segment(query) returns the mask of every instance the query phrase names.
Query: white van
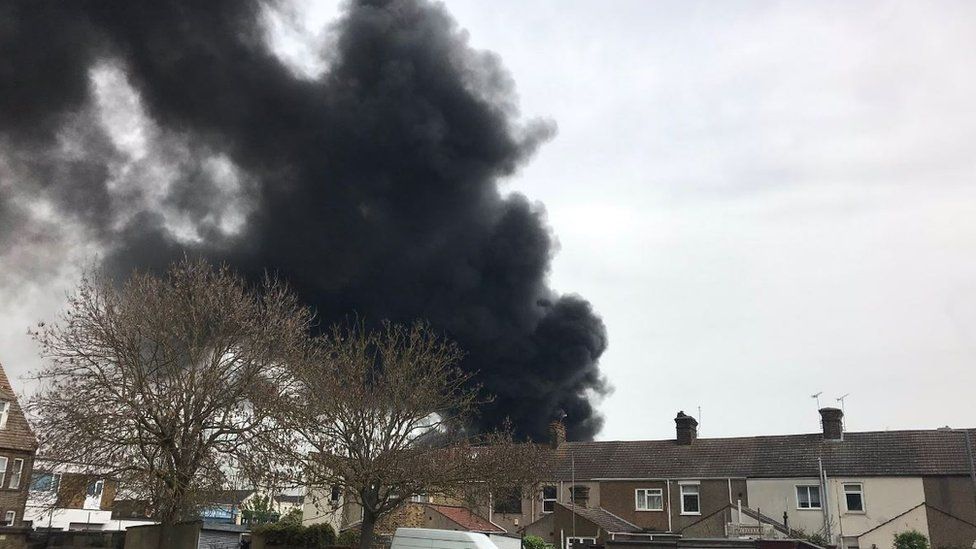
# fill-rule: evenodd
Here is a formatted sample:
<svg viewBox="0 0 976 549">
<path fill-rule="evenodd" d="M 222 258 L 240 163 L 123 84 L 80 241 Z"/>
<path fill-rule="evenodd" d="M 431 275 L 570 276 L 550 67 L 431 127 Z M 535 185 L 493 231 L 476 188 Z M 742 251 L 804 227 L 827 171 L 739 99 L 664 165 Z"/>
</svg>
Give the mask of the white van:
<svg viewBox="0 0 976 549">
<path fill-rule="evenodd" d="M 499 549 L 485 534 L 461 531 L 417 528 L 398 528 L 394 535 L 390 549 Z"/>
</svg>

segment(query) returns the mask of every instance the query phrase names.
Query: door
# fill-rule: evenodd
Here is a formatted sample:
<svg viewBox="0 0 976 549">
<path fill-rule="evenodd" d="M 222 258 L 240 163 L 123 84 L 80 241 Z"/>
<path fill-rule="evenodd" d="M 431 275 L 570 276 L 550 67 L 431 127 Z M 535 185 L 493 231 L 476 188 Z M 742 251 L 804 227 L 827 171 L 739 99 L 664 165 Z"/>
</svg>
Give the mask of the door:
<svg viewBox="0 0 976 549">
<path fill-rule="evenodd" d="M 104 485 L 104 480 L 100 479 L 92 482 L 88 485 L 83 509 L 90 510 L 96 510 L 100 509 L 101 501 Z"/>
</svg>

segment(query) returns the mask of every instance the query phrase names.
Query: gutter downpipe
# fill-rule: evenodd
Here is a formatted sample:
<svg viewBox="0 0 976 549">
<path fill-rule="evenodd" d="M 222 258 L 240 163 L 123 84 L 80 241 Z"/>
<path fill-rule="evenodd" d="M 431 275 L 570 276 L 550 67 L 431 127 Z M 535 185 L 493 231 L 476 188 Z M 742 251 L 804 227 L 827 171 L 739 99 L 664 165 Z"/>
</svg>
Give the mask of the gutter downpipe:
<svg viewBox="0 0 976 549">
<path fill-rule="evenodd" d="M 970 433 L 968 429 L 963 430 L 965 437 L 966 447 L 969 463 L 971 481 L 973 486 L 974 500 L 976 500 L 976 462 L 974 462 L 974 458 Z"/>
<path fill-rule="evenodd" d="M 829 541 L 832 541 L 832 539 L 829 516 L 829 498 L 827 492 L 827 475 L 822 463 L 822 458 L 818 458 L 818 463 L 820 474 L 820 480 L 822 488 L 821 498 L 821 502 L 823 509 L 824 530 Z"/>
<path fill-rule="evenodd" d="M 667 479 L 666 482 L 667 495 L 668 507 L 668 531 L 669 533 L 673 532 L 672 525 L 672 516 L 673 510 L 672 505 L 670 485 L 670 479 Z"/>
</svg>

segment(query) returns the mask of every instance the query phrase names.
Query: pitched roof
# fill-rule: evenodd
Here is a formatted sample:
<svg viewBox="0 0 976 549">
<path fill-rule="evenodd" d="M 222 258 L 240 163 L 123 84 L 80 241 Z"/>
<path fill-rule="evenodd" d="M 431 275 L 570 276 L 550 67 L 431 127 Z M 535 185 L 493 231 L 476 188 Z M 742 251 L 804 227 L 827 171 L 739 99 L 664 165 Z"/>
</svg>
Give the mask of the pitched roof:
<svg viewBox="0 0 976 549">
<path fill-rule="evenodd" d="M 301 504 L 304 502 L 304 495 L 298 495 L 280 494 L 275 496 L 274 495 L 274 500 L 280 503 L 284 503 Z"/>
<path fill-rule="evenodd" d="M 255 492 L 252 490 L 242 489 L 244 490 L 221 490 L 213 493 L 208 499 L 208 503 L 215 504 L 222 504 L 239 505 Z"/>
<path fill-rule="evenodd" d="M 464 507 L 435 504 L 423 504 L 428 508 L 434 510 L 468 531 L 483 533 L 504 533 L 507 531 L 483 517 L 474 513 L 470 510 Z"/>
<path fill-rule="evenodd" d="M 825 441 L 820 433 L 810 434 L 729 438 L 697 439 L 690 445 L 678 445 L 674 440 L 575 442 L 562 443 L 555 451 L 555 478 L 562 480 L 578 479 L 641 478 L 777 477 L 818 476 L 818 457 L 829 475 L 870 476 L 969 475 L 969 455 L 966 448 L 966 434 L 960 430 L 936 430 L 847 432 L 842 441 Z M 973 452 L 976 452 L 976 430 L 969 430 Z"/>
<path fill-rule="evenodd" d="M 37 450 L 37 440 L 26 418 L 3 368 L 0 363 L 0 400 L 10 402 L 10 406 L 7 423 L 4 429 L 0 430 L 0 448 L 30 451 Z"/>
<path fill-rule="evenodd" d="M 588 508 L 566 503 L 558 503 L 556 504 L 566 508 L 578 516 L 588 520 L 607 532 L 612 533 L 634 533 L 639 532 L 643 529 L 635 525 L 602 508 Z"/>
</svg>

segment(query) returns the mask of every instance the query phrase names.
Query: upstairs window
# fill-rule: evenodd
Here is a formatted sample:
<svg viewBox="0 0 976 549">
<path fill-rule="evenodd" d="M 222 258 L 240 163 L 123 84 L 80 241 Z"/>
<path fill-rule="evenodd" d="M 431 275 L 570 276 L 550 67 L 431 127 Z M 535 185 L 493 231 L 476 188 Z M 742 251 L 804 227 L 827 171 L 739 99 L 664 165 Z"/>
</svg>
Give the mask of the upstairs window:
<svg viewBox="0 0 976 549">
<path fill-rule="evenodd" d="M 864 507 L 863 488 L 861 483 L 845 483 L 843 486 L 847 508 L 848 512 L 864 512 Z"/>
<path fill-rule="evenodd" d="M 45 492 L 57 492 L 60 481 L 60 476 L 61 475 L 49 472 L 35 472 L 32 476 L 29 491 L 41 493 Z"/>
<path fill-rule="evenodd" d="M 15 522 L 16 516 L 15 511 L 6 511 L 4 519 L 4 526 L 13 526 Z"/>
<path fill-rule="evenodd" d="M 6 478 L 6 469 L 7 471 L 8 458 L 4 457 L 0 457 L 0 487 L 2 487 Z"/>
<path fill-rule="evenodd" d="M 663 510 L 663 489 L 636 489 L 636 503 L 635 508 L 639 511 L 659 511 Z"/>
<path fill-rule="evenodd" d="M 0 429 L 5 429 L 7 424 L 11 403 L 8 401 L 0 401 Z"/>
<path fill-rule="evenodd" d="M 23 472 L 24 460 L 16 457 L 13 462 L 9 487 L 11 489 L 18 489 L 21 483 L 22 476 Z"/>
<path fill-rule="evenodd" d="M 700 486 L 697 484 L 680 484 L 681 514 L 687 514 L 696 515 L 701 514 L 700 501 Z"/>
<path fill-rule="evenodd" d="M 341 498 L 342 491 L 340 485 L 334 485 L 331 487 L 330 502 L 334 504 L 338 504 Z"/>
<path fill-rule="evenodd" d="M 493 512 L 503 514 L 522 514 L 522 492 L 519 487 L 505 489 L 499 490 L 497 495 L 493 499 Z"/>
<path fill-rule="evenodd" d="M 797 506 L 798 509 L 822 509 L 821 500 L 820 487 L 817 485 L 803 485 L 799 486 L 796 486 Z"/>
<path fill-rule="evenodd" d="M 542 488 L 542 513 L 550 513 L 554 512 L 557 499 L 557 488 L 554 486 L 546 486 Z"/>
</svg>

